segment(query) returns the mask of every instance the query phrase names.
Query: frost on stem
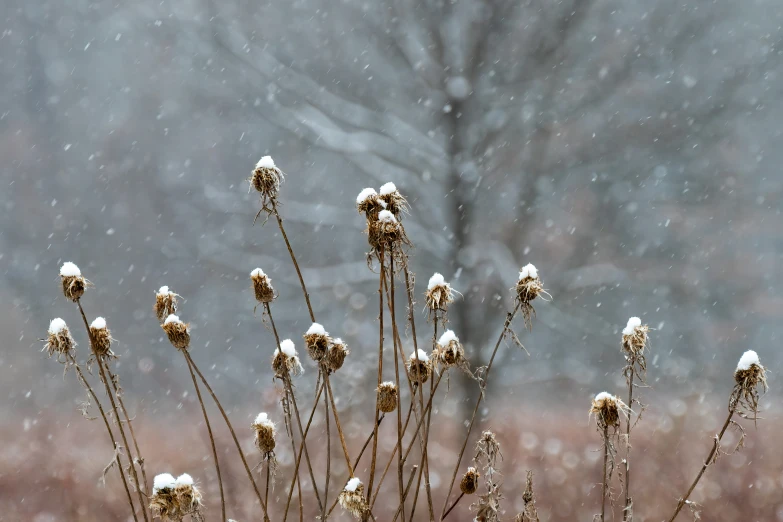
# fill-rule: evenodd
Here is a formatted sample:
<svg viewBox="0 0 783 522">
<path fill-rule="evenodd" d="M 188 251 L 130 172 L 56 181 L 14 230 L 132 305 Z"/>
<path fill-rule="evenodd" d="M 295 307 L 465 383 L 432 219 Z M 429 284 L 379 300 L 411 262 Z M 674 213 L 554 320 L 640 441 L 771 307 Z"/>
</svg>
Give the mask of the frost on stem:
<svg viewBox="0 0 783 522">
<path fill-rule="evenodd" d="M 534 265 L 529 264 L 520 269 L 518 280 L 515 288 L 516 292 L 516 299 L 524 318 L 526 327 L 532 329 L 532 319 L 535 315 L 535 310 L 531 303 L 535 299 L 540 295 L 548 295 L 544 289 L 543 284 Z"/>
<path fill-rule="evenodd" d="M 50 323 L 48 330 L 48 335 L 43 351 L 47 351 L 49 358 L 56 354 L 59 362 L 68 363 L 68 356 L 73 357 L 73 351 L 76 345 L 64 320 L 60 318 L 55 318 Z"/>
<path fill-rule="evenodd" d="M 347 356 L 350 352 L 347 347 L 340 337 L 332 340 L 325 360 L 326 367 L 330 372 L 334 372 L 338 370 L 342 367 Z"/>
<path fill-rule="evenodd" d="M 188 350 L 190 342 L 189 324 L 183 323 L 177 315 L 171 314 L 164 320 L 162 327 L 167 335 L 170 342 L 174 347 L 180 350 Z"/>
<path fill-rule="evenodd" d="M 156 300 L 154 306 L 154 311 L 158 319 L 161 323 L 168 317 L 177 312 L 179 295 L 171 291 L 168 286 L 162 286 L 156 293 Z"/>
<path fill-rule="evenodd" d="M 367 509 L 363 494 L 364 492 L 364 486 L 359 478 L 353 477 L 346 483 L 344 488 L 338 496 L 338 500 L 341 507 L 358 519 L 362 518 Z"/>
<path fill-rule="evenodd" d="M 190 515 L 192 520 L 203 521 L 203 516 L 200 512 L 202 505 L 202 495 L 196 486 L 192 477 L 188 474 L 183 474 L 175 479 L 171 474 L 165 473 L 155 476 L 152 494 L 150 498 L 150 507 L 154 515 L 165 521 L 181 521 L 186 516 Z"/>
<path fill-rule="evenodd" d="M 440 311 L 445 325 L 445 315 L 448 310 L 448 306 L 454 301 L 454 293 L 449 283 L 445 281 L 444 277 L 439 273 L 435 273 L 429 280 L 427 290 L 425 294 L 425 307 L 428 311 L 429 319 L 435 319 Z"/>
<path fill-rule="evenodd" d="M 742 354 L 735 371 L 735 385 L 729 403 L 729 410 L 736 409 L 737 413 L 744 418 L 749 418 L 754 420 L 758 418 L 760 395 L 766 392 L 768 388 L 766 377 L 766 369 L 761 364 L 757 352 L 750 350 Z"/>
<path fill-rule="evenodd" d="M 319 363 L 324 359 L 327 354 L 331 340 L 328 334 L 320 323 L 313 323 L 304 335 L 305 344 L 309 355 L 314 361 Z"/>
<path fill-rule="evenodd" d="M 278 195 L 281 185 L 284 180 L 284 175 L 280 169 L 276 166 L 271 156 L 263 156 L 257 163 L 249 180 L 251 187 L 260 194 L 262 203 L 262 211 L 273 212 L 269 205 L 274 202 Z"/>
<path fill-rule="evenodd" d="M 276 297 L 274 289 L 271 284 L 271 279 L 265 274 L 261 268 L 256 268 L 249 274 L 252 282 L 256 300 L 260 303 L 271 303 Z"/>
<path fill-rule="evenodd" d="M 408 364 L 408 371 L 412 380 L 420 384 L 425 383 L 430 377 L 432 373 L 432 365 L 426 353 L 423 350 L 419 349 L 411 354 Z"/>
<path fill-rule="evenodd" d="M 272 368 L 277 378 L 283 379 L 291 375 L 301 375 L 304 371 L 293 342 L 289 339 L 285 339 L 281 343 L 279 348 L 275 350 L 272 359 Z"/>
<path fill-rule="evenodd" d="M 393 411 L 397 408 L 399 399 L 398 389 L 394 382 L 389 381 L 384 382 L 376 389 L 379 408 L 383 413 L 389 413 Z"/>
<path fill-rule="evenodd" d="M 89 328 L 93 344 L 94 352 L 93 356 L 96 356 L 104 360 L 112 359 L 117 357 L 110 348 L 114 340 L 111 336 L 111 333 L 107 326 L 106 320 L 102 317 L 97 317 L 91 324 Z"/>
<path fill-rule="evenodd" d="M 65 262 L 60 269 L 60 273 L 63 292 L 66 298 L 74 302 L 78 301 L 80 297 L 84 294 L 86 287 L 92 284 L 83 277 L 78 266 L 71 262 Z"/>
</svg>

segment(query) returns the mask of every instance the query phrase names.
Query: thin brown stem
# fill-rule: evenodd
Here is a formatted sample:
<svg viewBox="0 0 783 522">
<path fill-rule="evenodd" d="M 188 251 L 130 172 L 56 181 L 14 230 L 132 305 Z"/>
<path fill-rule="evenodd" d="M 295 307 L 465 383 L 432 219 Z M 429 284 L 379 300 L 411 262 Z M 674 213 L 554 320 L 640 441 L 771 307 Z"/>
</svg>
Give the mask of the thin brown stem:
<svg viewBox="0 0 783 522">
<path fill-rule="evenodd" d="M 266 466 L 266 473 L 265 496 L 265 502 L 268 506 L 269 491 L 270 487 L 270 478 L 271 472 L 270 474 L 271 462 L 267 459 Z M 225 516 L 224 519 L 225 521 Z"/>
<path fill-rule="evenodd" d="M 218 480 L 221 500 L 221 505 L 222 519 L 223 521 L 227 520 L 226 515 L 226 506 L 222 479 L 216 447 L 216 445 L 208 415 L 200 390 L 199 386 L 190 361 L 188 357 L 184 357 L 186 361 L 203 415 L 210 441 L 213 455 L 213 459 Z"/>
<path fill-rule="evenodd" d="M 327 389 L 327 393 L 331 404 L 332 412 L 339 437 L 342 447 L 348 471 L 350 477 L 354 477 L 354 470 L 352 466 L 346 442 L 335 403 L 334 396 L 328 374 L 324 371 L 324 379 Z"/>
<path fill-rule="evenodd" d="M 477 412 L 484 397 L 484 387 L 486 387 L 490 371 L 499 347 L 515 315 L 519 309 L 519 304 L 517 303 L 512 311 L 508 313 L 503 328 L 495 345 L 488 365 L 483 376 L 484 383 L 479 393 L 469 425 L 455 466 L 452 475 L 449 487 L 446 492 L 445 499 L 440 520 L 445 516 L 445 512 L 451 492 L 453 488 L 468 442 L 472 428 L 475 422 Z"/>
<path fill-rule="evenodd" d="M 379 283 L 379 347 L 378 362 L 377 383 L 379 389 L 382 382 L 383 358 L 383 342 L 384 338 L 383 325 L 384 308 L 383 303 L 384 279 L 385 275 L 384 266 L 384 255 L 383 248 L 381 248 L 379 259 L 380 266 Z M 367 492 L 367 501 L 369 502 L 372 493 L 377 460 L 379 417 L 379 400 L 376 392 L 375 410 L 373 419 L 374 421 L 374 432 L 372 454 L 369 478 Z"/>
<path fill-rule="evenodd" d="M 398 467 L 398 490 L 400 503 L 403 507 L 401 511 L 401 516 L 402 522 L 405 522 L 404 495 L 402 448 L 402 438 L 403 434 L 402 427 L 402 416 L 401 409 L 398 404 L 397 410 L 397 445 Z M 394 267 L 394 251 L 392 247 L 390 258 L 390 279 L 391 295 L 390 312 L 393 332 L 396 329 L 395 296 Z M 395 384 L 399 393 L 400 388 L 398 350 L 397 336 L 393 336 L 394 361 L 395 371 Z"/>
<path fill-rule="evenodd" d="M 418 469 L 419 469 L 418 465 L 414 465 L 408 480 L 403 497 L 407 498 L 408 494 L 414 478 Z M 403 509 L 404 503 L 401 503 L 396 512 L 392 522 L 396 521 L 397 518 Z"/>
<path fill-rule="evenodd" d="M 360 461 L 366 449 L 373 438 L 375 433 L 375 428 L 373 428 L 367 438 L 353 464 L 354 469 L 358 468 Z M 377 424 L 379 426 L 382 422 L 385 417 L 385 413 L 379 417 Z"/>
<path fill-rule="evenodd" d="M 445 513 L 443 518 L 445 519 L 449 514 L 456 506 L 464 496 L 465 494 L 461 492 L 459 496 L 455 501 L 448 509 Z"/>
<path fill-rule="evenodd" d="M 629 392 L 627 405 L 630 410 L 627 417 L 626 432 L 626 438 L 625 442 L 626 446 L 625 471 L 624 477 L 625 481 L 625 507 L 623 511 L 623 522 L 627 521 L 631 510 L 632 501 L 630 493 L 630 459 L 631 447 L 630 434 L 632 422 L 633 394 L 635 367 L 635 362 L 632 358 L 629 363 L 630 367 L 630 373 L 628 381 Z"/>
<path fill-rule="evenodd" d="M 326 505 L 328 502 L 329 485 L 331 472 L 331 443 L 329 409 L 329 402 L 326 396 L 324 398 L 325 421 L 326 427 L 326 438 L 325 442 L 326 446 L 326 473 L 324 495 L 324 502 L 321 511 L 321 520 L 326 521 Z"/>
<path fill-rule="evenodd" d="M 116 423 L 124 445 L 128 450 L 130 455 L 130 448 L 125 431 L 122 425 L 122 421 L 112 392 L 110 382 L 104 362 L 101 356 L 97 352 L 92 334 L 87 319 L 80 301 L 77 298 L 77 304 L 83 320 L 84 325 L 88 334 L 91 349 L 94 357 L 99 368 L 101 379 L 105 387 L 105 390 L 110 402 Z M 134 481 L 137 486 L 136 490 L 143 516 L 146 522 L 149 520 L 143 494 L 138 485 L 139 481 L 135 466 L 133 462 L 132 456 L 129 456 L 129 467 Z"/>
<path fill-rule="evenodd" d="M 605 503 L 609 486 L 607 480 L 607 472 L 609 453 L 609 444 L 608 425 L 605 425 L 603 429 L 604 454 L 603 461 L 602 497 L 601 504 L 601 516 L 600 521 L 605 522 Z"/>
<path fill-rule="evenodd" d="M 209 392 L 222 415 L 224 419 L 225 423 L 231 434 L 238 452 L 245 468 L 248 478 L 252 484 L 265 516 L 265 520 L 269 519 L 267 510 L 267 506 L 263 499 L 262 495 L 253 477 L 252 472 L 248 464 L 232 425 L 223 407 L 203 374 L 195 363 L 187 350 L 181 351 L 185 355 L 193 369 L 194 369 Z"/>
<path fill-rule="evenodd" d="M 110 438 L 115 455 L 115 460 L 118 472 L 122 480 L 123 485 L 127 495 L 127 499 L 131 508 L 134 520 L 138 520 L 136 515 L 135 508 L 127 481 L 117 449 L 117 443 L 112 431 L 110 423 L 103 407 L 99 400 L 97 395 L 85 377 L 80 367 L 74 357 L 69 352 L 65 355 L 69 359 L 76 370 L 79 380 L 82 385 L 88 392 L 98 408 Z M 142 505 L 143 509 L 146 506 Z"/>
<path fill-rule="evenodd" d="M 709 465 L 713 462 L 721 440 L 731 422 L 733 416 L 736 411 L 736 406 L 730 408 L 727 418 L 718 436 L 714 439 L 712 448 L 708 456 L 695 479 L 683 497 L 679 501 L 674 513 L 669 519 L 669 522 L 673 522 L 685 504 Z"/>
<path fill-rule="evenodd" d="M 309 295 L 298 263 L 284 228 L 282 219 L 277 208 L 276 200 L 273 198 L 271 202 L 273 211 L 278 223 L 278 225 L 297 273 L 304 296 L 311 320 L 315 323 L 315 318 L 311 304 Z"/>
</svg>

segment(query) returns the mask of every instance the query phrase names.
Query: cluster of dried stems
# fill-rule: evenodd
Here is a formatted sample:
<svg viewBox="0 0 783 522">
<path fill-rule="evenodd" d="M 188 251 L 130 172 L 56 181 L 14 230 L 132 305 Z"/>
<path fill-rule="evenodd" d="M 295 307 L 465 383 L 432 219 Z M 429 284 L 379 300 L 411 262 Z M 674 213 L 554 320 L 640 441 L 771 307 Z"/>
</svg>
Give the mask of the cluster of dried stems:
<svg viewBox="0 0 783 522">
<path fill-rule="evenodd" d="M 500 443 L 492 431 L 484 431 L 477 440 L 472 465 L 463 469 L 463 458 L 486 390 L 496 354 L 505 339 L 524 349 L 511 325 L 519 312 L 527 329 L 532 328 L 535 299 L 549 297 L 534 265 L 523 266 L 513 290 L 513 307 L 502 319 L 502 328 L 487 363 L 473 370 L 457 334 L 447 329 L 449 308 L 456 293 L 440 274 L 433 275 L 424 294 L 426 318 L 433 331 L 430 346 L 420 347 L 416 331 L 414 274 L 409 270 L 408 257 L 412 244 L 405 231 L 404 218 L 410 211 L 407 199 L 389 182 L 379 190 L 363 189 L 355 205 L 366 221 L 369 247 L 367 266 L 378 274 L 378 345 L 376 398 L 366 440 L 357 455 L 349 451 L 331 383 L 351 352 L 341 339 L 332 337 L 316 319 L 299 265 L 284 227 L 278 199 L 284 175 L 267 155 L 255 167 L 249 183 L 261 196 L 261 212 L 275 218 L 301 285 L 312 326 L 302 335 L 307 354 L 317 368 L 314 398 L 310 407 L 302 411 L 293 381 L 304 372 L 294 341 L 280 338 L 272 313 L 276 295 L 271 278 L 258 268 L 251 272 L 252 288 L 276 347 L 268 356 L 279 390 L 285 433 L 294 456 L 293 470 L 280 501 L 269 501 L 270 485 L 275 478 L 278 431 L 266 413 L 260 413 L 252 425 L 256 450 L 247 455 L 226 412 L 190 353 L 191 339 L 190 325 L 179 319 L 179 295 L 163 286 L 157 293 L 153 310 L 172 346 L 183 355 L 198 399 L 209 437 L 221 503 L 221 521 L 228 521 L 223 483 L 218 450 L 202 388 L 208 392 L 228 428 L 265 520 L 286 521 L 296 492 L 300 522 L 304 519 L 305 501 L 311 511 L 317 505 L 320 520 L 327 520 L 337 505 L 360 520 L 414 521 L 418 506 L 431 522 L 447 519 L 463 497 L 479 493 L 470 507 L 477 521 L 496 522 L 503 517 Z M 82 411 L 97 407 L 111 442 L 112 458 L 103 475 L 116 468 L 134 519 L 204 520 L 201 495 L 188 474 L 182 482 L 166 473 L 157 475 L 150 490 L 144 462 L 112 363 L 117 357 L 111 349 L 114 341 L 103 317 L 89 324 L 80 300 L 90 285 L 74 263 L 65 263 L 60 271 L 64 296 L 77 305 L 91 347 L 85 371 L 76 359 L 76 343 L 63 319 L 52 320 L 44 349 L 74 373 L 89 395 Z M 628 393 L 627 403 L 606 392 L 596 395 L 589 410 L 604 441 L 600 522 L 605 520 L 607 499 L 614 503 L 610 485 L 618 452 L 622 450 L 623 521 L 633 519 L 633 502 L 630 489 L 631 430 L 645 408 L 633 391 L 645 385 L 648 327 L 633 317 L 623 331 L 622 344 Z M 460 448 L 455 453 L 451 478 L 441 495 L 443 506 L 437 509 L 430 479 L 429 448 L 433 405 L 441 380 L 453 367 L 465 372 L 476 381 L 475 405 Z M 688 499 L 707 467 L 722 453 L 720 442 L 729 425 L 741 430 L 733 415 L 757 420 L 760 392 L 766 390 L 765 370 L 753 352 L 747 352 L 739 363 L 728 407 L 728 417 L 698 475 L 677 504 L 671 522 L 684 506 L 695 506 Z M 523 512 L 516 514 L 516 522 L 538 522 L 532 470 L 527 472 Z M 312 454 L 307 442 L 315 413 L 321 406 L 325 415 L 326 444 L 318 444 L 321 455 Z M 384 455 L 377 442 L 387 414 L 395 418 L 395 447 Z M 381 495 L 396 495 L 396 510 L 377 514 L 375 504 Z M 95 365 L 109 405 L 105 408 L 91 383 L 91 365 Z M 315 494 L 305 499 L 302 493 L 302 456 Z M 338 441 L 344 466 L 332 468 L 331 446 Z M 316 476 L 312 462 L 316 457 L 325 458 L 325 474 Z M 381 488 L 391 468 L 396 470 L 396 484 Z M 461 469 L 460 494 L 452 500 L 452 493 Z M 410 332 L 408 354 L 399 331 Z M 363 469 L 370 466 L 366 476 L 356 472 L 366 454 Z M 401 321 L 396 312 L 399 306 L 408 309 Z M 333 477 L 338 487 L 329 492 Z M 383 363 L 393 360 L 391 369 Z"/>
</svg>

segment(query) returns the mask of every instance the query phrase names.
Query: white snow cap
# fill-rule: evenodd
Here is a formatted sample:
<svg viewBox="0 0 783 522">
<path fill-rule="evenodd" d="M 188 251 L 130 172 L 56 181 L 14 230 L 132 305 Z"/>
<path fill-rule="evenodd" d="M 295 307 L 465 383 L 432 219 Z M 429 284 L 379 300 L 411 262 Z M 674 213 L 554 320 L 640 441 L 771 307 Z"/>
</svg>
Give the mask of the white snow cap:
<svg viewBox="0 0 783 522">
<path fill-rule="evenodd" d="M 178 316 L 174 314 L 171 314 L 165 319 L 164 324 L 176 323 L 180 323 L 182 322 Z"/>
<path fill-rule="evenodd" d="M 537 268 L 532 264 L 528 264 L 523 267 L 519 273 L 519 280 L 523 280 L 529 277 L 534 279 L 538 278 Z"/>
<path fill-rule="evenodd" d="M 411 359 L 417 359 L 421 361 L 428 362 L 429 358 L 427 354 L 422 349 L 418 349 L 418 350 L 412 353 L 411 355 Z"/>
<path fill-rule="evenodd" d="M 379 194 L 383 196 L 384 195 L 388 195 L 397 191 L 397 189 L 394 183 L 392 182 L 388 182 L 381 186 Z"/>
<path fill-rule="evenodd" d="M 340 338 L 336 338 L 332 340 L 332 344 L 335 345 L 341 345 L 345 344 L 343 340 Z"/>
<path fill-rule="evenodd" d="M 752 350 L 748 350 L 741 357 L 738 363 L 737 367 L 737 371 L 748 370 L 754 365 L 761 366 L 760 363 L 759 358 L 756 352 Z"/>
<path fill-rule="evenodd" d="M 612 401 L 616 401 L 616 397 L 611 394 L 607 392 L 601 392 L 595 396 L 595 401 L 599 401 L 607 399 L 611 399 Z"/>
<path fill-rule="evenodd" d="M 155 476 L 153 484 L 153 494 L 160 490 L 168 488 L 173 488 L 176 484 L 176 480 L 172 474 L 168 473 L 164 473 Z"/>
<path fill-rule="evenodd" d="M 358 195 L 356 199 L 356 204 L 358 205 L 364 202 L 368 199 L 374 196 L 377 196 L 377 192 L 373 188 L 369 188 L 369 187 L 362 190 Z"/>
<path fill-rule="evenodd" d="M 386 382 L 382 382 L 381 386 L 384 387 L 391 387 L 396 386 L 394 382 L 392 381 L 384 381 Z"/>
<path fill-rule="evenodd" d="M 64 330 L 67 326 L 64 320 L 60 318 L 56 318 L 51 321 L 49 326 L 48 333 L 54 335 L 58 334 Z"/>
<path fill-rule="evenodd" d="M 294 343 L 290 339 L 286 339 L 281 342 L 279 350 L 284 354 L 289 357 L 295 357 L 297 354 Z"/>
<path fill-rule="evenodd" d="M 167 286 L 161 286 L 157 293 L 160 294 L 167 294 L 171 293 L 169 287 Z"/>
<path fill-rule="evenodd" d="M 193 479 L 189 474 L 185 473 L 177 477 L 175 481 L 176 485 L 184 485 L 191 486 L 195 483 Z"/>
<path fill-rule="evenodd" d="M 259 425 L 265 425 L 269 426 L 274 427 L 274 423 L 269 419 L 267 413 L 263 412 L 262 412 L 257 415 L 257 416 L 254 422 L 254 424 Z"/>
<path fill-rule="evenodd" d="M 447 330 L 440 338 L 438 342 L 439 346 L 446 346 L 452 341 L 460 342 L 455 333 L 451 330 Z"/>
<path fill-rule="evenodd" d="M 309 328 L 306 333 L 306 335 L 313 335 L 313 334 L 326 336 L 328 334 L 327 333 L 322 325 L 318 323 L 313 323 Z"/>
<path fill-rule="evenodd" d="M 623 335 L 632 335 L 637 327 L 641 326 L 642 322 L 639 317 L 632 317 L 628 319 L 627 326 L 622 330 Z"/>
<path fill-rule="evenodd" d="M 275 162 L 274 161 L 271 156 L 266 155 L 268 156 L 264 156 L 256 163 L 256 168 L 276 168 Z"/>
<path fill-rule="evenodd" d="M 100 329 L 105 329 L 107 326 L 105 318 L 101 317 L 97 317 L 91 324 L 91 328 Z"/>
<path fill-rule="evenodd" d="M 436 286 L 444 285 L 447 284 L 444 278 L 441 274 L 436 272 L 431 277 L 429 280 L 427 289 L 430 290 Z"/>
<path fill-rule="evenodd" d="M 389 211 L 387 210 L 383 210 L 379 212 L 378 216 L 378 220 L 382 222 L 385 222 L 396 223 L 397 221 L 393 214 Z"/>
<path fill-rule="evenodd" d="M 251 277 L 257 277 L 264 276 L 265 274 L 261 268 L 255 268 L 250 274 Z"/>
<path fill-rule="evenodd" d="M 345 491 L 350 492 L 355 492 L 360 485 L 361 485 L 361 481 L 359 478 L 353 477 L 347 483 L 344 489 Z"/>
<path fill-rule="evenodd" d="M 71 262 L 65 262 L 62 266 L 60 270 L 60 275 L 64 277 L 76 277 L 81 276 L 81 272 L 78 266 Z"/>
</svg>

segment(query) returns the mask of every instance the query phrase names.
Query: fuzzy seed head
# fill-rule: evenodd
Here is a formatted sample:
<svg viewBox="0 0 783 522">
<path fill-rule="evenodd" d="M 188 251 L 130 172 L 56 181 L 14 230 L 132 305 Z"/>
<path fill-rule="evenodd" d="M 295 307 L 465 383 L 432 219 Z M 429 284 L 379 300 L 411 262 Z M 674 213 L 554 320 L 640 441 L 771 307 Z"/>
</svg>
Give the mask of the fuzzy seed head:
<svg viewBox="0 0 783 522">
<path fill-rule="evenodd" d="M 385 207 L 385 203 L 380 198 L 374 188 L 364 188 L 359 194 L 356 199 L 356 206 L 359 213 L 365 213 L 368 218 L 377 216 L 377 213 Z"/>
<path fill-rule="evenodd" d="M 48 337 L 43 350 L 47 352 L 49 357 L 56 355 L 62 361 L 67 361 L 68 356 L 73 356 L 73 350 L 76 345 L 64 320 L 60 318 L 55 318 L 50 323 L 48 330 Z"/>
<path fill-rule="evenodd" d="M 284 180 L 284 176 L 280 169 L 276 167 L 275 163 L 270 156 L 264 156 L 259 160 L 254 169 L 250 179 L 251 186 L 261 195 L 264 205 L 276 198 L 279 192 L 281 184 Z"/>
<path fill-rule="evenodd" d="M 546 294 L 542 282 L 534 265 L 528 264 L 521 269 L 519 273 L 519 277 L 515 287 L 516 299 L 524 318 L 526 326 L 529 330 L 532 326 L 532 317 L 535 316 L 535 310 L 531 303 L 541 294 Z"/>
<path fill-rule="evenodd" d="M 90 332 L 93 344 L 93 347 L 98 357 L 105 358 L 110 358 L 115 357 L 111 349 L 111 345 L 114 339 L 111 336 L 111 332 L 107 327 L 107 323 L 103 317 L 98 317 L 90 324 Z"/>
<path fill-rule="evenodd" d="M 260 303 L 271 303 L 276 297 L 274 289 L 271 284 L 271 279 L 259 268 L 254 269 L 250 275 L 254 290 L 256 300 Z"/>
<path fill-rule="evenodd" d="M 82 276 L 79 267 L 71 262 L 66 262 L 61 267 L 60 272 L 62 287 L 64 296 L 75 303 L 84 293 L 86 288 L 90 283 Z"/>
<path fill-rule="evenodd" d="M 352 477 L 347 483 L 345 487 L 338 496 L 338 500 L 341 507 L 353 515 L 356 519 L 361 519 L 368 508 L 363 498 L 364 486 L 358 478 Z"/>
<path fill-rule="evenodd" d="M 178 300 L 177 302 L 178 295 L 170 290 L 168 286 L 162 286 L 156 293 L 156 300 L 154 306 L 154 311 L 159 321 L 162 322 L 171 315 L 176 313 L 178 306 Z"/>
<path fill-rule="evenodd" d="M 427 355 L 423 350 L 419 349 L 417 352 L 415 350 L 411 355 L 408 364 L 408 371 L 412 379 L 420 384 L 425 383 L 430 377 L 432 373 L 432 365 Z"/>
<path fill-rule="evenodd" d="M 315 362 L 321 362 L 327 355 L 331 340 L 328 334 L 325 330 L 323 326 L 318 323 L 313 323 L 304 336 L 306 347 L 309 355 Z"/>
<path fill-rule="evenodd" d="M 274 450 L 276 444 L 275 437 L 276 432 L 275 425 L 268 417 L 266 413 L 260 413 L 256 418 L 252 425 L 255 432 L 255 444 L 256 446 L 262 454 L 266 455 L 270 453 Z"/>
<path fill-rule="evenodd" d="M 188 350 L 190 342 L 189 324 L 183 323 L 178 316 L 171 314 L 164 321 L 162 327 L 172 345 L 179 350 Z"/>
<path fill-rule="evenodd" d="M 622 332 L 622 350 L 627 356 L 636 357 L 643 356 L 648 339 L 649 328 L 648 325 L 643 325 L 640 318 L 636 317 L 631 317 Z"/>
<path fill-rule="evenodd" d="M 760 395 L 767 391 L 766 369 L 761 364 L 757 352 L 750 350 L 744 353 L 740 359 L 734 375 L 735 379 L 735 386 L 730 399 L 729 408 L 736 409 L 741 416 L 757 420 L 759 409 Z"/>
<path fill-rule="evenodd" d="M 617 397 L 606 392 L 601 392 L 595 396 L 592 402 L 590 413 L 596 416 L 598 427 L 602 430 L 606 427 L 617 429 L 620 425 L 620 414 L 627 414 L 627 406 Z"/>
<path fill-rule="evenodd" d="M 389 413 L 393 411 L 397 408 L 399 399 L 398 389 L 394 382 L 388 381 L 382 383 L 377 389 L 379 410 L 385 413 Z"/>
<path fill-rule="evenodd" d="M 333 340 L 328 352 L 325 363 L 328 369 L 332 372 L 339 370 L 342 367 L 347 356 L 350 352 L 348 349 L 346 344 L 339 338 Z"/>
<path fill-rule="evenodd" d="M 403 212 L 408 214 L 409 210 L 407 201 L 397 189 L 394 183 L 389 182 L 381 186 L 378 198 L 384 203 L 384 208 L 396 217 L 399 218 Z"/>
<path fill-rule="evenodd" d="M 463 476 L 460 485 L 460 489 L 464 494 L 469 495 L 475 493 L 478 487 L 479 480 L 480 474 L 475 467 L 469 467 L 466 472 Z"/>
<path fill-rule="evenodd" d="M 430 314 L 434 314 L 438 312 L 447 312 L 449 304 L 453 303 L 454 297 L 454 293 L 449 283 L 444 280 L 443 276 L 439 273 L 436 273 L 430 278 L 425 296 L 425 307 L 429 310 Z"/>
<path fill-rule="evenodd" d="M 290 375 L 301 375 L 304 371 L 294 345 L 290 338 L 282 341 L 279 348 L 275 350 L 272 359 L 272 368 L 275 374 L 275 377 L 283 379 Z"/>
<path fill-rule="evenodd" d="M 437 343 L 437 357 L 440 363 L 442 363 L 446 368 L 461 364 L 464 360 L 464 350 L 455 333 L 451 330 L 447 330 L 440 338 Z"/>
</svg>

